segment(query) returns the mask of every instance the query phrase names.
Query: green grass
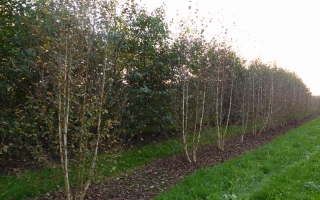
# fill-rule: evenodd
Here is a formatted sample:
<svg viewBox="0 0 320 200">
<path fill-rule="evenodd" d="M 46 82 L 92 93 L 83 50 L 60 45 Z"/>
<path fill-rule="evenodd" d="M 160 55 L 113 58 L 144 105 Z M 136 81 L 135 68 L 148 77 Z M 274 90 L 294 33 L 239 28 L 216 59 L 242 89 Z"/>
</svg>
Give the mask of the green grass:
<svg viewBox="0 0 320 200">
<path fill-rule="evenodd" d="M 251 199 L 255 200 L 278 199 L 291 199 L 289 200 L 300 199 L 320 199 L 320 116 L 318 118 L 306 124 L 301 126 L 278 138 L 275 141 L 241 156 L 207 169 L 202 169 L 187 177 L 172 189 L 154 199 L 225 199 Z"/>
<path fill-rule="evenodd" d="M 15 175 L 0 175 L 0 199 L 25 199 L 34 197 L 39 195 L 43 195 L 51 191 L 65 188 L 64 187 L 60 165 L 54 168 L 18 173 Z M 99 179 L 95 181 L 103 180 L 129 169 L 140 166 L 153 160 L 159 158 L 169 156 L 183 152 L 183 144 L 181 138 L 175 138 L 158 144 L 151 144 L 139 149 L 131 150 L 123 152 L 117 158 L 108 158 L 108 155 L 101 155 L 99 162 L 97 164 L 97 172 Z M 214 142 L 214 135 L 216 135 L 215 130 L 213 130 L 202 135 L 201 141 L 201 145 L 207 145 Z M 230 135 L 238 135 L 241 131 L 241 126 L 231 126 L 228 128 Z M 75 180 L 75 173 L 74 166 L 71 165 L 70 180 Z M 191 142 L 192 137 L 188 138 Z"/>
</svg>

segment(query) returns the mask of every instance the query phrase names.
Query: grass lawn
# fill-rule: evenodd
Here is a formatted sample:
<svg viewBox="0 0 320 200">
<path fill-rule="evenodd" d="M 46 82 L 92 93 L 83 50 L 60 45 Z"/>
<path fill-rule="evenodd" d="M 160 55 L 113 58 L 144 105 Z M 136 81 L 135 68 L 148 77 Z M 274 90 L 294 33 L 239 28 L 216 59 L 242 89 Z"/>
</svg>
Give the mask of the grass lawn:
<svg viewBox="0 0 320 200">
<path fill-rule="evenodd" d="M 187 177 L 177 185 L 170 190 L 155 198 L 156 200 L 165 199 L 223 199 L 227 200 L 234 199 L 259 199 L 263 200 L 270 199 L 288 199 L 292 200 L 309 199 L 320 199 L 320 116 L 318 118 L 289 132 L 266 145 L 255 150 L 249 152 L 240 157 L 232 159 L 228 161 L 206 169 L 202 169 Z"/>
<path fill-rule="evenodd" d="M 0 175 L 0 199 L 26 199 L 45 194 L 50 191 L 62 189 L 64 188 L 64 184 L 60 164 L 54 168 L 18 173 L 14 175 Z M 157 144 L 151 144 L 139 149 L 131 150 L 123 152 L 117 157 L 112 159 L 108 158 L 108 155 L 100 155 L 100 159 L 97 165 L 97 173 L 99 178 L 94 180 L 96 181 L 102 180 L 124 171 L 144 164 L 158 158 L 169 156 L 183 152 L 183 144 L 181 138 L 176 138 Z M 201 139 L 201 145 L 207 145 L 215 141 L 213 135 L 216 135 L 215 130 L 209 133 L 204 133 Z M 241 126 L 230 126 L 229 131 L 230 135 L 236 135 L 241 133 Z M 71 166 L 70 171 L 70 178 L 71 182 L 75 182 L 75 168 Z M 192 138 L 190 135 L 189 139 L 191 142 Z"/>
</svg>

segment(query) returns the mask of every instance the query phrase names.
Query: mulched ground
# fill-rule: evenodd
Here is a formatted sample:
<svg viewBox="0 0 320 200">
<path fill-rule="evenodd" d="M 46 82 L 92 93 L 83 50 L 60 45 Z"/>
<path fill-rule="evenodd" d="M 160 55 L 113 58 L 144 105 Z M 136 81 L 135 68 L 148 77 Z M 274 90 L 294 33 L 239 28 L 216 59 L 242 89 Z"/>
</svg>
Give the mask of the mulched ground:
<svg viewBox="0 0 320 200">
<path fill-rule="evenodd" d="M 315 118 L 315 115 L 297 123 L 265 132 L 259 136 L 254 136 L 250 133 L 245 134 L 243 143 L 240 143 L 240 136 L 233 137 L 227 140 L 225 146 L 225 150 L 223 151 L 218 148 L 216 144 L 199 148 L 197 154 L 197 163 L 189 163 L 184 154 L 180 154 L 170 157 L 159 159 L 140 167 L 131 170 L 111 179 L 98 184 L 92 185 L 87 194 L 87 199 L 101 199 L 118 200 L 131 199 L 150 199 L 169 189 L 180 181 L 186 176 L 201 168 L 206 168 L 225 161 L 231 158 L 237 157 L 246 152 L 268 143 L 277 137 L 300 125 L 305 123 Z M 46 197 L 38 197 L 35 199 L 63 199 L 63 192 L 54 192 Z"/>
</svg>

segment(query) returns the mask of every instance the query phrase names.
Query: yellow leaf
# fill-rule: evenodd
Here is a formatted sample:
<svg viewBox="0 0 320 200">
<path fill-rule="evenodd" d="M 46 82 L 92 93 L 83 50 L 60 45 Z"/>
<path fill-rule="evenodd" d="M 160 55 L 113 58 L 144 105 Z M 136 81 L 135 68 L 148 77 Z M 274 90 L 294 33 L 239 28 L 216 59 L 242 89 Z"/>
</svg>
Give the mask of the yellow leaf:
<svg viewBox="0 0 320 200">
<path fill-rule="evenodd" d="M 46 36 L 46 40 L 48 40 L 48 41 L 52 39 L 48 36 Z"/>
<path fill-rule="evenodd" d="M 48 44 L 44 44 L 44 49 L 46 50 L 50 50 L 50 45 Z"/>
</svg>

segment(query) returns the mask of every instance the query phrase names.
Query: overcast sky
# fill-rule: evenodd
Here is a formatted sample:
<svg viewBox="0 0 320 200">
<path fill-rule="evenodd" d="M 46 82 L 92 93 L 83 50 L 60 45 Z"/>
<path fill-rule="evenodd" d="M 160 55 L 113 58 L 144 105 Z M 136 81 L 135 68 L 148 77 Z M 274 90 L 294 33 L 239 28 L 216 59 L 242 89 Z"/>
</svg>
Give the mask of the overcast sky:
<svg viewBox="0 0 320 200">
<path fill-rule="evenodd" d="M 233 48 L 243 57 L 248 60 L 256 58 L 261 58 L 265 63 L 275 61 L 278 66 L 294 72 L 301 78 L 310 89 L 313 95 L 320 95 L 320 53 L 319 49 L 320 45 L 320 1 L 312 0 L 297 1 L 295 0 L 263 0 L 192 0 L 136 0 L 147 7 L 150 11 L 165 3 L 166 14 L 169 20 L 173 19 L 177 22 L 181 19 L 189 15 L 193 18 L 198 20 L 203 18 L 212 19 L 205 31 L 209 38 L 214 36 L 218 39 L 232 41 Z"/>
</svg>

